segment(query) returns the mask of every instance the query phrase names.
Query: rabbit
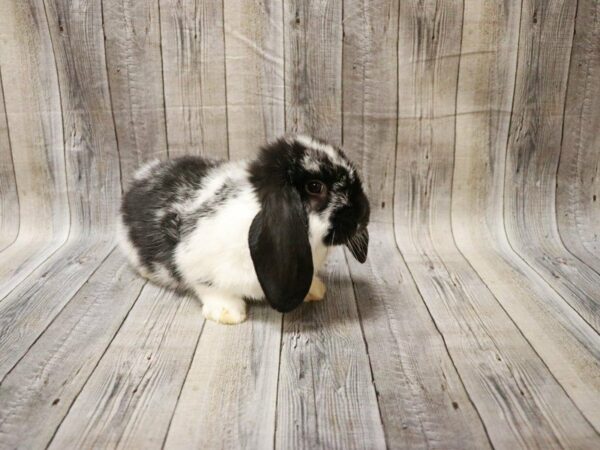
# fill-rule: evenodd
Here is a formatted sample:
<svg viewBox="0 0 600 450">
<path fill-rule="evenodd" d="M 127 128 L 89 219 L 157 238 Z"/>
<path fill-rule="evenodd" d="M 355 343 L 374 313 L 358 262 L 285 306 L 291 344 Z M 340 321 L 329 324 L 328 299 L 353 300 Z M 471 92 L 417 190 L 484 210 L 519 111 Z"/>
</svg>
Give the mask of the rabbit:
<svg viewBox="0 0 600 450">
<path fill-rule="evenodd" d="M 281 138 L 261 148 L 256 158 L 234 162 L 187 156 L 163 162 L 153 161 L 137 171 L 123 199 L 118 224 L 118 243 L 130 262 L 140 275 L 159 285 L 193 292 L 201 299 L 204 318 L 221 323 L 236 324 L 246 320 L 246 300 L 266 300 L 276 311 L 289 312 L 304 302 L 323 299 L 326 287 L 316 274 L 325 261 L 329 247 L 345 244 L 360 263 L 365 262 L 368 250 L 370 206 L 357 170 L 341 150 L 321 140 L 304 135 L 293 135 Z"/>
</svg>

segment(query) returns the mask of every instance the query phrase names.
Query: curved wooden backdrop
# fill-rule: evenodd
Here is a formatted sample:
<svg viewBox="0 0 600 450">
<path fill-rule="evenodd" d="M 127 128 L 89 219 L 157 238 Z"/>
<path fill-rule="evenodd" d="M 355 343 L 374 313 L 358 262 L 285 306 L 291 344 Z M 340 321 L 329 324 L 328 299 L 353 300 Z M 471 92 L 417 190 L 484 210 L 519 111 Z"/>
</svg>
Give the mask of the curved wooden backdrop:
<svg viewBox="0 0 600 450">
<path fill-rule="evenodd" d="M 0 441 L 62 448 L 74 443 L 67 429 L 85 423 L 78 444 L 89 447 L 100 434 L 116 445 L 163 442 L 167 448 L 213 438 L 220 445 L 353 447 L 441 445 L 446 448 L 583 447 L 599 437 L 600 414 L 600 3 L 595 0 L 264 0 L 260 1 L 158 0 L 0 0 Z M 313 133 L 343 146 L 363 171 L 373 210 L 369 261 L 363 267 L 339 252 L 333 255 L 334 280 L 329 293 L 352 300 L 298 311 L 284 318 L 272 310 L 259 309 L 252 321 L 223 336 L 218 326 L 205 323 L 189 299 L 176 298 L 132 276 L 114 248 L 114 220 L 123 187 L 141 162 L 189 153 L 234 159 L 253 155 L 260 144 L 289 130 Z M 116 366 L 142 382 L 143 393 L 121 418 L 119 398 L 132 390 L 132 380 L 117 380 L 112 392 L 103 392 Z M 163 364 L 147 369 L 145 358 L 114 349 L 136 340 Z M 220 403 L 210 385 L 228 378 L 227 395 L 236 401 Z M 305 371 L 318 358 L 337 360 L 320 373 Z M 231 357 L 244 362 L 244 373 L 228 380 Z M 347 433 L 327 434 L 332 421 L 353 425 Z M 162 325 L 142 339 L 144 324 L 155 320 Z M 225 437 L 222 416 L 237 424 Z M 347 398 L 360 399 L 361 408 L 348 407 Z M 22 428 L 41 430 L 23 440 Z M 67 358 L 71 353 L 83 353 L 81 362 Z M 164 341 L 166 329 L 178 330 Z"/>
</svg>

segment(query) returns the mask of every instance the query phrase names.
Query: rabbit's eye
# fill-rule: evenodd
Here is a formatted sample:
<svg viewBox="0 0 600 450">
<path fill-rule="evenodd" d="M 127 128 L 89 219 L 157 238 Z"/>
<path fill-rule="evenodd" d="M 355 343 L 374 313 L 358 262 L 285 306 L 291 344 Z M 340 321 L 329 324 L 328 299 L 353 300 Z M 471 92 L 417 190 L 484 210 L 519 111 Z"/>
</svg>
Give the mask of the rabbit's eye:
<svg viewBox="0 0 600 450">
<path fill-rule="evenodd" d="M 312 180 L 307 182 L 305 187 L 307 192 L 312 195 L 322 195 L 324 194 L 326 189 L 324 184 L 320 181 L 316 180 Z"/>
</svg>

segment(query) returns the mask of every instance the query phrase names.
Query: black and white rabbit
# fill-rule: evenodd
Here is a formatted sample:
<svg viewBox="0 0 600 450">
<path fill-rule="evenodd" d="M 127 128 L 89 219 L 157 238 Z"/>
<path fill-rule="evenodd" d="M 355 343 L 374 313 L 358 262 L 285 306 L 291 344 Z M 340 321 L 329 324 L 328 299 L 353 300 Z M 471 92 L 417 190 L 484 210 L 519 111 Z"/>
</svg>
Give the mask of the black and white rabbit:
<svg viewBox="0 0 600 450">
<path fill-rule="evenodd" d="M 316 274 L 327 256 L 328 247 L 345 243 L 359 262 L 367 260 L 369 204 L 356 169 L 340 149 L 308 136 L 296 135 L 283 138 L 262 148 L 256 159 L 234 162 L 216 161 L 190 156 L 163 162 L 152 162 L 139 170 L 123 200 L 119 224 L 120 245 L 135 268 L 141 275 L 160 285 L 194 291 L 203 303 L 203 314 L 208 319 L 223 323 L 240 323 L 246 319 L 246 300 L 265 298 L 277 311 L 286 312 L 298 307 L 305 300 L 321 300 L 325 293 L 325 286 Z"/>
</svg>

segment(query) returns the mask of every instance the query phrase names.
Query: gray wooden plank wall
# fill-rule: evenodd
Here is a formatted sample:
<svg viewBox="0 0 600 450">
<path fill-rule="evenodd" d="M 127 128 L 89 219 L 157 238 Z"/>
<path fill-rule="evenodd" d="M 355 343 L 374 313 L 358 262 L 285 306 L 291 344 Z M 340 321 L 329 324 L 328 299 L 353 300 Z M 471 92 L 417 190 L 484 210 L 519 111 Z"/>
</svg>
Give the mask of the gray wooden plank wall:
<svg viewBox="0 0 600 450">
<path fill-rule="evenodd" d="M 0 448 L 566 448 L 600 448 L 600 5 L 597 0 L 309 0 L 219 1 L 199 0 L 1 0 L 0 5 Z M 313 133 L 343 147 L 361 170 L 372 205 L 371 242 L 368 262 L 361 266 L 340 248 L 332 254 L 324 273 L 329 289 L 327 298 L 284 316 L 267 307 L 252 306 L 248 322 L 231 328 L 204 321 L 198 300 L 162 290 L 133 275 L 114 245 L 114 220 L 122 193 L 137 166 L 146 161 L 191 154 L 234 159 L 251 157 L 261 144 L 286 132 Z"/>
</svg>

